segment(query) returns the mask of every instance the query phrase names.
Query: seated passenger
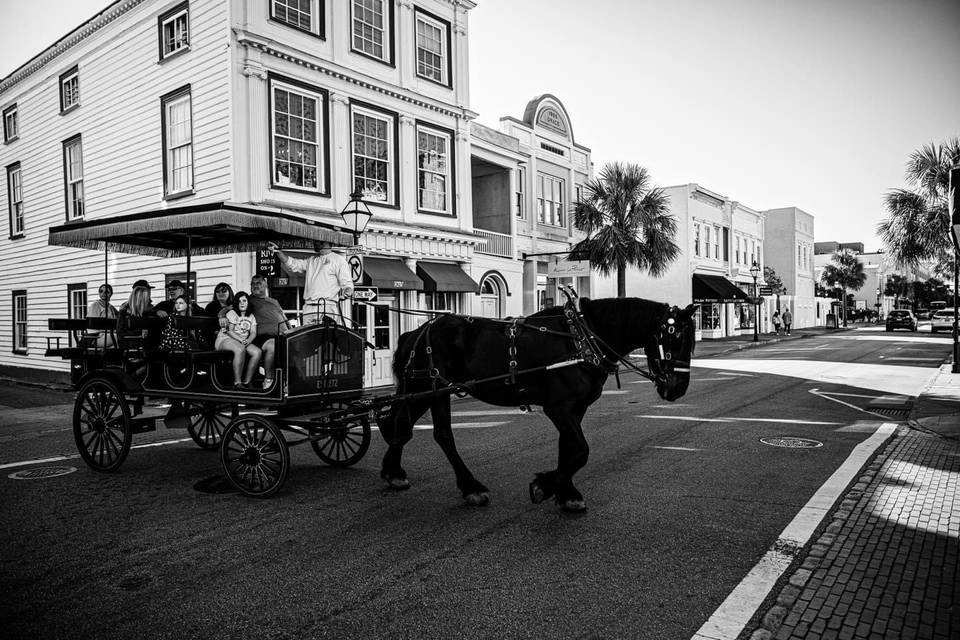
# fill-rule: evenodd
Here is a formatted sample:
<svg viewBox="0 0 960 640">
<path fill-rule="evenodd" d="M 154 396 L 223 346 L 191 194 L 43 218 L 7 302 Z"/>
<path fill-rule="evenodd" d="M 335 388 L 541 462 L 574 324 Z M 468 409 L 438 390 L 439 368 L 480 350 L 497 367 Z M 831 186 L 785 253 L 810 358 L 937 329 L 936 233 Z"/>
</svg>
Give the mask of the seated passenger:
<svg viewBox="0 0 960 640">
<path fill-rule="evenodd" d="M 215 287 L 213 299 L 206 306 L 204 310 L 206 316 L 214 318 L 223 318 L 227 312 L 233 308 L 234 300 L 234 293 L 230 285 L 225 282 L 220 282 Z M 219 330 L 215 327 L 204 334 L 207 344 L 212 345 L 216 345 L 216 338 Z M 226 326 L 221 321 L 220 326 Z"/>
<path fill-rule="evenodd" d="M 257 335 L 257 322 L 251 311 L 249 295 L 241 290 L 233 296 L 234 300 L 233 308 L 228 310 L 225 315 L 227 325 L 218 333 L 215 345 L 216 350 L 232 352 L 233 356 L 234 387 L 242 389 L 250 388 L 252 379 L 257 370 L 262 353 L 260 348 L 254 343 Z M 244 361 L 247 356 L 246 370 L 244 375 Z"/>
<path fill-rule="evenodd" d="M 162 332 L 159 349 L 168 352 L 197 350 L 201 348 L 197 333 L 194 329 L 184 329 L 177 326 L 174 320 L 175 317 L 187 317 L 187 311 L 190 304 L 184 295 L 179 295 L 173 301 L 173 311 Z"/>
<path fill-rule="evenodd" d="M 158 331 L 152 330 L 131 328 L 131 318 L 157 317 L 151 304 L 149 286 L 140 286 L 140 281 L 134 287 L 127 302 L 123 304 L 117 314 L 117 337 L 121 348 L 153 349 L 159 339 Z M 129 362 L 133 374 L 138 377 L 142 376 L 146 370 L 145 360 L 138 358 L 132 358 Z"/>
<path fill-rule="evenodd" d="M 90 303 L 87 310 L 87 318 L 98 318 L 117 319 L 117 309 L 110 304 L 110 300 L 113 294 L 113 287 L 108 283 L 103 283 L 98 290 L 98 299 Z M 116 346 L 107 332 L 102 333 L 97 330 L 87 330 L 86 335 L 97 347 L 102 348 L 109 346 Z"/>
</svg>

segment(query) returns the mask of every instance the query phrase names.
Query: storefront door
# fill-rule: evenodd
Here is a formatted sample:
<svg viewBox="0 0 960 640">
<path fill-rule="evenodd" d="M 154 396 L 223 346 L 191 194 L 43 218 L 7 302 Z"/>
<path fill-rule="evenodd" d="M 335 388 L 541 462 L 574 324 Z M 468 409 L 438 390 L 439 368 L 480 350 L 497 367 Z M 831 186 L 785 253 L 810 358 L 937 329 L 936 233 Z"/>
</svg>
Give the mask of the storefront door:
<svg viewBox="0 0 960 640">
<path fill-rule="evenodd" d="M 352 304 L 352 314 L 355 325 L 368 342 L 374 345 L 375 349 L 365 348 L 365 372 L 364 387 L 373 387 L 394 384 L 391 368 L 393 352 L 396 348 L 397 338 L 398 314 L 394 311 L 397 307 L 396 297 L 390 296 L 381 296 L 370 304 Z"/>
</svg>

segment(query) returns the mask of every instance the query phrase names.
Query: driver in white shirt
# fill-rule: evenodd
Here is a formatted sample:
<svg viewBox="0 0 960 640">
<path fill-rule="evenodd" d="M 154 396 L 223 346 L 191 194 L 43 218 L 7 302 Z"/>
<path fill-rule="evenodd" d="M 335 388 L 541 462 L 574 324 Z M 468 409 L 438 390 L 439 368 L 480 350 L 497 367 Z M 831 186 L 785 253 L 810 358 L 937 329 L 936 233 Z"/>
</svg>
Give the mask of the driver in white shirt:
<svg viewBox="0 0 960 640">
<path fill-rule="evenodd" d="M 314 249 L 318 254 L 305 259 L 288 257 L 275 243 L 268 243 L 269 248 L 275 252 L 288 271 L 305 273 L 304 298 L 302 312 L 304 325 L 320 323 L 325 316 L 338 323 L 345 324 L 339 301 L 353 295 L 353 285 L 350 268 L 345 258 L 341 255 L 332 251 L 332 243 L 324 241 L 314 241 Z"/>
</svg>

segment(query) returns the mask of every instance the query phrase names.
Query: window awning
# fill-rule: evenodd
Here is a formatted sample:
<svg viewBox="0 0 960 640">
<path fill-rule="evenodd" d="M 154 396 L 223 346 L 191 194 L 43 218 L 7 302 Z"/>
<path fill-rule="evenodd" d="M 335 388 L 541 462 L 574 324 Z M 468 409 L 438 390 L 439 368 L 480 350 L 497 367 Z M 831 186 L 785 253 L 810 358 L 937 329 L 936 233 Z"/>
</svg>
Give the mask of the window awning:
<svg viewBox="0 0 960 640">
<path fill-rule="evenodd" d="M 368 286 L 374 286 L 385 289 L 422 290 L 424 286 L 424 282 L 398 259 L 367 257 L 363 258 L 363 285 Z"/>
<path fill-rule="evenodd" d="M 478 293 L 479 285 L 456 264 L 428 262 L 424 261 L 417 264 L 417 274 L 424 282 L 424 290 L 429 291 L 469 292 Z"/>
<path fill-rule="evenodd" d="M 721 276 L 702 274 L 692 274 L 692 285 L 693 301 L 697 303 L 704 302 L 718 302 L 749 301 L 750 297 L 733 283 Z"/>
</svg>

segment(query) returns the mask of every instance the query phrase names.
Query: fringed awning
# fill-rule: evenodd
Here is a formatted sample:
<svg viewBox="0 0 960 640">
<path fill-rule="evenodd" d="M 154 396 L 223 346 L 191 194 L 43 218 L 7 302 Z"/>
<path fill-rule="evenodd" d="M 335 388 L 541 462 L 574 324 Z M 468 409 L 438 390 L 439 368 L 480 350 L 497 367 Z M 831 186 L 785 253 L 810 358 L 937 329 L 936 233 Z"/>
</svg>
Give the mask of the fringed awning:
<svg viewBox="0 0 960 640">
<path fill-rule="evenodd" d="M 177 257 L 192 255 L 204 255 L 256 251 L 272 241 L 285 248 L 310 249 L 316 240 L 328 241 L 338 247 L 353 244 L 352 235 L 331 226 L 293 215 L 285 210 L 255 205 L 218 202 L 172 208 L 51 227 L 47 244 L 93 249 L 152 256 Z"/>
</svg>

